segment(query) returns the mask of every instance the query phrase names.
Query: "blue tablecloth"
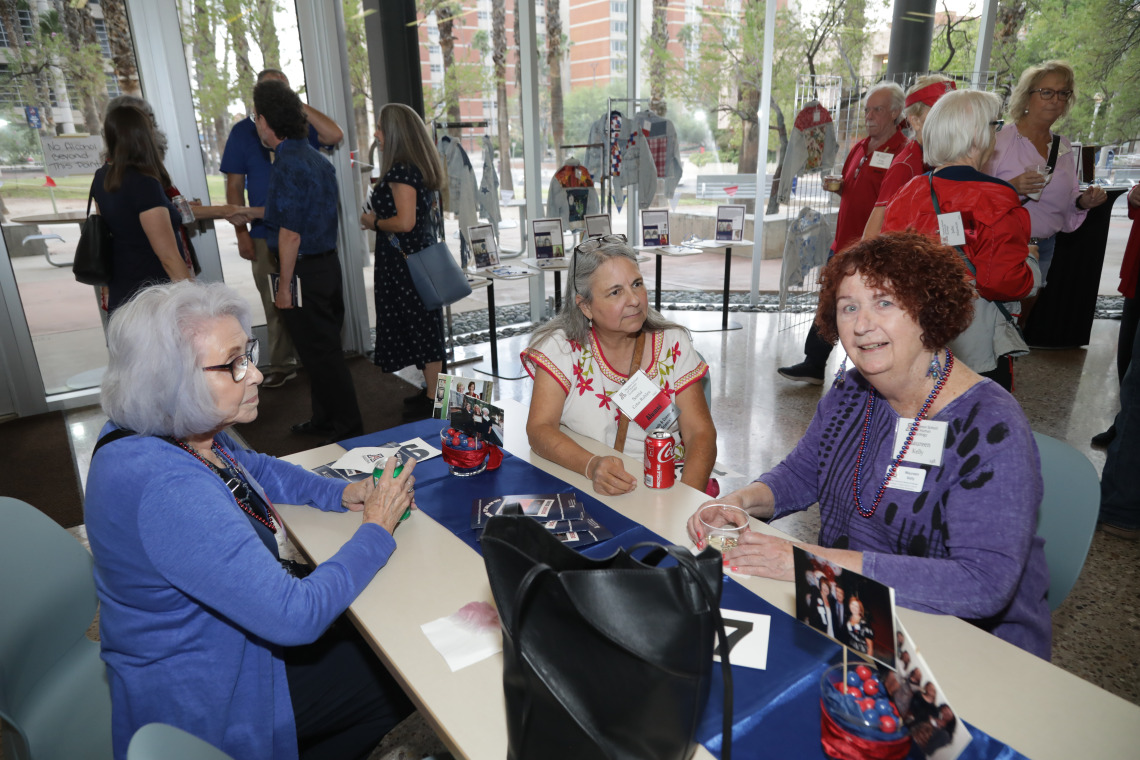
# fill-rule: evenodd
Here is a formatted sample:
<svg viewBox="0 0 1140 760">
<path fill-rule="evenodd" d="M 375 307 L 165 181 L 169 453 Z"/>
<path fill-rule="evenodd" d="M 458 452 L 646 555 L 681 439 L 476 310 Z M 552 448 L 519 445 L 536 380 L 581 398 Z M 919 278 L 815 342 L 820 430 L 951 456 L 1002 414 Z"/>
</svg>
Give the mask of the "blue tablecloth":
<svg viewBox="0 0 1140 760">
<path fill-rule="evenodd" d="M 722 596 L 722 608 L 771 615 L 769 654 L 766 670 L 733 667 L 734 697 L 733 757 L 739 760 L 781 758 L 826 760 L 820 744 L 820 678 L 827 667 L 842 660 L 841 647 L 726 576 Z M 664 539 L 561 480 L 506 452 L 501 468 L 470 478 L 451 477 L 441 457 L 418 463 L 415 472 L 418 507 L 474 549 L 480 551 L 476 532 L 470 526 L 472 499 L 508 494 L 575 492 L 588 513 L 613 532 L 614 538 L 582 549 L 583 555 L 601 558 L 645 540 L 664 544 Z M 714 669 L 709 703 L 697 732 L 697 739 L 715 756 L 720 758 L 724 686 L 719 667 Z M 343 442 L 343 447 L 372 446 L 419 437 L 438 447 L 439 430 L 447 423 L 429 419 Z M 1025 756 L 970 725 L 973 740 L 961 757 L 965 760 L 1014 760 Z M 915 749 L 912 756 L 922 757 Z"/>
</svg>

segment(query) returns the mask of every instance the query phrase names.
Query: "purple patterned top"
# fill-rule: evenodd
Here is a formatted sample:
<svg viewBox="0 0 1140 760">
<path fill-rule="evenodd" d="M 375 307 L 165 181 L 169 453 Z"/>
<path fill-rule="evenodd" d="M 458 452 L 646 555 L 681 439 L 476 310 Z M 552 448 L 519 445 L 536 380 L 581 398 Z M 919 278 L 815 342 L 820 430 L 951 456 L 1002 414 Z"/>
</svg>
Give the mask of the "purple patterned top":
<svg viewBox="0 0 1140 760">
<path fill-rule="evenodd" d="M 1050 582 L 1041 539 L 1035 535 L 1043 489 L 1038 452 L 1028 423 L 1018 403 L 996 383 L 983 379 L 930 418 L 948 423 L 941 466 L 901 464 L 926 470 L 925 480 L 918 492 L 889 488 L 872 518 L 858 516 L 851 491 L 869 384 L 853 369 L 843 384 L 825 394 L 804 437 L 784 461 L 760 478 L 775 494 L 776 518 L 820 504 L 821 516 L 820 546 L 863 551 L 863 574 L 895 588 L 897 604 L 917 610 L 958 616 L 1048 661 L 1051 650 L 1051 616 L 1045 597 Z M 881 399 L 875 406 L 864 464 L 862 504 L 871 505 L 888 467 L 898 452 L 893 447 L 899 415 Z"/>
</svg>

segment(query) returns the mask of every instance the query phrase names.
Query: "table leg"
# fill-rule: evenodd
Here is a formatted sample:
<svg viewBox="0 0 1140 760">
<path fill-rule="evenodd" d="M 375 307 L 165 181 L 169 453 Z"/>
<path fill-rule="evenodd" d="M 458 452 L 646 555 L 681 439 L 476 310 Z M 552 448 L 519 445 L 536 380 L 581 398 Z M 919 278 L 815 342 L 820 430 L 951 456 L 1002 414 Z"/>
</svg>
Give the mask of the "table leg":
<svg viewBox="0 0 1140 760">
<path fill-rule="evenodd" d="M 656 288 L 655 299 L 655 309 L 660 313 L 661 307 L 662 266 L 662 256 L 657 254 L 655 265 Z"/>
<path fill-rule="evenodd" d="M 561 309 L 561 278 L 559 270 L 554 270 L 554 298 L 555 314 L 559 313 Z"/>
<path fill-rule="evenodd" d="M 732 246 L 727 246 L 725 252 L 724 285 L 722 307 L 722 330 L 728 330 L 729 296 L 731 265 Z"/>
<path fill-rule="evenodd" d="M 498 377 L 498 358 L 496 328 L 496 318 L 494 290 L 494 285 L 493 281 L 489 283 L 487 290 L 488 308 L 490 349 L 491 355 L 492 373 Z"/>
</svg>

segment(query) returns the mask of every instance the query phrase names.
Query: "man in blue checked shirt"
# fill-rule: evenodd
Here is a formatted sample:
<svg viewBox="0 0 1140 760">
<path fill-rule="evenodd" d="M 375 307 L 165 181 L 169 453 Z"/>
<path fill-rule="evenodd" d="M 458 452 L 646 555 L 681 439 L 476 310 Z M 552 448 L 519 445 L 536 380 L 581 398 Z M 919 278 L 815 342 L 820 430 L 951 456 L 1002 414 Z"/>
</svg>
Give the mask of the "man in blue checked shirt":
<svg viewBox="0 0 1140 760">
<path fill-rule="evenodd" d="M 310 377 L 312 412 L 311 418 L 292 427 L 293 432 L 320 435 L 329 443 L 362 434 L 363 426 L 351 375 L 344 358 L 340 336 L 344 314 L 340 264 L 336 250 L 338 194 L 333 166 L 308 142 L 308 123 L 300 99 L 284 81 L 266 78 L 254 87 L 254 122 L 261 140 L 275 155 L 264 207 L 249 209 L 249 218 L 264 218 L 269 249 L 277 255 L 280 263 L 280 278 L 275 296 L 275 306 L 280 309 L 300 359 Z M 289 285 L 294 278 L 299 282 L 296 296 Z"/>
</svg>

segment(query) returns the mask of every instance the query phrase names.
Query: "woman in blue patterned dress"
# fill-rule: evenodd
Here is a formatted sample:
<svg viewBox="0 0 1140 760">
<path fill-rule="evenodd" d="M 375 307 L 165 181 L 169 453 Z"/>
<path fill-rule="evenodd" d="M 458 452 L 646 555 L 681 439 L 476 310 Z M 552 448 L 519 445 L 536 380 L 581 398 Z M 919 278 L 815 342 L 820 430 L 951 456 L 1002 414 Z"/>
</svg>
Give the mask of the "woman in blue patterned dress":
<svg viewBox="0 0 1140 760">
<path fill-rule="evenodd" d="M 361 226 L 376 231 L 374 290 L 377 323 L 374 361 L 384 372 L 393 372 L 413 364 L 424 372 L 427 389 L 404 399 L 410 413 L 422 416 L 431 412 L 436 381 L 444 355 L 444 336 L 441 310 L 426 311 L 413 283 L 405 258 L 437 241 L 432 204 L 446 177 L 442 162 L 422 119 L 414 110 L 404 104 L 390 103 L 381 109 L 375 136 L 381 151 L 381 178 L 371 193 L 371 211 L 361 214 Z"/>
</svg>

